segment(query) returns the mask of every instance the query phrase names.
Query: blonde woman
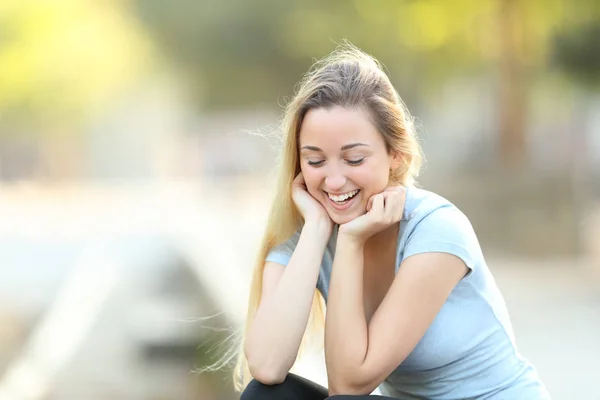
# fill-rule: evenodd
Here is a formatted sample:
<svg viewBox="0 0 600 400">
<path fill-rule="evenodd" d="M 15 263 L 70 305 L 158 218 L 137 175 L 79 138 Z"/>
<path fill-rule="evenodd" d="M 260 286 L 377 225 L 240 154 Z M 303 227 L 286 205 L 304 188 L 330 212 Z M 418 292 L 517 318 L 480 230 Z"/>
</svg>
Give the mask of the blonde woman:
<svg viewBox="0 0 600 400">
<path fill-rule="evenodd" d="M 534 368 L 518 353 L 505 303 L 487 266 L 469 220 L 452 203 L 433 193 L 414 186 L 422 158 L 410 115 L 376 60 L 347 43 L 314 66 L 302 81 L 286 112 L 283 125 L 284 143 L 277 191 L 253 277 L 244 345 L 236 374 L 243 400 L 272 399 L 287 400 L 362 399 L 378 388 L 390 399 L 545 399 L 549 397 Z M 313 328 L 323 323 L 328 389 L 290 373 L 305 333 L 320 332 Z M 326 301 L 326 318 L 320 310 L 320 295 Z"/>
</svg>

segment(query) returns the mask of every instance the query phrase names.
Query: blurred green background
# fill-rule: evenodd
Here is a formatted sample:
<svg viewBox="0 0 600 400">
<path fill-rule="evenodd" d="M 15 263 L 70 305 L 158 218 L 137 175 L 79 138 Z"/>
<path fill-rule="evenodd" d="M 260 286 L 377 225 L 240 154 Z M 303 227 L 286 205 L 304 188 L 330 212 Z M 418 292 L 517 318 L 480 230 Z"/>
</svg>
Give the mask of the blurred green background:
<svg viewBox="0 0 600 400">
<path fill-rule="evenodd" d="M 420 139 L 428 162 L 419 183 L 456 203 L 472 221 L 490 265 L 506 297 L 522 352 L 533 361 L 555 399 L 600 398 L 594 379 L 600 368 L 600 121 L 600 2 L 593 0 L 379 0 L 278 2 L 274 1 L 140 0 L 83 1 L 7 0 L 0 5 L 0 399 L 234 399 L 227 369 L 219 373 L 193 373 L 219 355 L 242 325 L 250 271 L 271 198 L 281 107 L 293 95 L 295 84 L 315 61 L 346 39 L 379 59 L 419 124 Z M 312 379 L 323 382 L 322 357 L 298 368 Z"/>
</svg>

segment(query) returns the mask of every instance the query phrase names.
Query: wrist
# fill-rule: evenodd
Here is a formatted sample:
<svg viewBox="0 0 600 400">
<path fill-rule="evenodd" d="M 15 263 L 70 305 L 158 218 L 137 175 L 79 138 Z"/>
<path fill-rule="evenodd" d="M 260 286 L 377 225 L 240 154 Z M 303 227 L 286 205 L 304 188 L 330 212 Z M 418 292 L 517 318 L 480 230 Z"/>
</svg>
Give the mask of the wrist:
<svg viewBox="0 0 600 400">
<path fill-rule="evenodd" d="M 358 237 L 352 234 L 347 233 L 340 229 L 338 232 L 337 243 L 338 246 L 341 245 L 361 250 L 363 249 L 366 242 L 366 238 Z"/>
<path fill-rule="evenodd" d="M 332 224 L 330 221 L 314 220 L 306 220 L 304 226 L 302 230 L 311 233 L 311 236 L 315 236 L 323 239 L 327 241 L 331 235 L 332 231 Z"/>
</svg>

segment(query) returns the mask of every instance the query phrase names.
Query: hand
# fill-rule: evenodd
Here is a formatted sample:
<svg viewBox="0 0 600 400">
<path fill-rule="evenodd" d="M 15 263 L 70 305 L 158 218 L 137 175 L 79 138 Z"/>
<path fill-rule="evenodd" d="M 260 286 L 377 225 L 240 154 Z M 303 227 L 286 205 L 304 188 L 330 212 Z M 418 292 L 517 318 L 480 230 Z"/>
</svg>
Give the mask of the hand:
<svg viewBox="0 0 600 400">
<path fill-rule="evenodd" d="M 364 244 L 368 238 L 381 231 L 400 221 L 403 214 L 406 197 L 406 190 L 403 186 L 387 187 L 382 193 L 371 196 L 367 204 L 367 213 L 364 214 L 347 223 L 341 225 L 339 229 L 339 234 L 344 235 L 361 244 Z"/>
<path fill-rule="evenodd" d="M 325 209 L 308 191 L 301 171 L 292 182 L 292 198 L 298 210 L 304 219 L 305 223 L 315 223 L 320 227 L 324 227 L 326 230 L 327 236 L 331 235 L 333 227 L 333 222 Z"/>
</svg>

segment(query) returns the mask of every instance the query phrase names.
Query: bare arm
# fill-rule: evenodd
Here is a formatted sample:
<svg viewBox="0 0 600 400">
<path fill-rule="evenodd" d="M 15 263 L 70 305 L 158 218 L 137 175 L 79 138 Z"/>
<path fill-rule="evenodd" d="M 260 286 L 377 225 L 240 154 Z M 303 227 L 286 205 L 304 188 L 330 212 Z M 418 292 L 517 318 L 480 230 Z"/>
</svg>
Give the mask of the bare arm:
<svg viewBox="0 0 600 400">
<path fill-rule="evenodd" d="M 353 371 L 365 361 L 368 345 L 368 327 L 364 313 L 363 298 L 363 245 L 350 241 L 338 240 L 329 290 L 328 311 L 326 319 L 325 340 L 325 351 L 330 390 L 330 394 L 357 394 L 346 392 L 352 378 L 347 378 L 348 370 Z"/>
<path fill-rule="evenodd" d="M 359 302 L 362 298 L 362 262 L 357 261 L 361 252 L 360 247 L 345 244 L 334 262 L 328 305 L 325 344 L 330 394 L 369 394 L 407 357 L 423 336 L 455 286 L 467 272 L 467 267 L 459 257 L 445 253 L 426 253 L 413 256 L 404 261 L 389 291 L 368 325 L 365 319 L 363 307 Z"/>
<path fill-rule="evenodd" d="M 282 382 L 295 362 L 300 344 L 307 324 L 320 266 L 329 235 L 329 228 L 317 223 L 307 223 L 302 230 L 298 243 L 289 263 L 286 267 L 276 263 L 267 262 L 263 274 L 263 284 L 261 301 L 254 319 L 246 337 L 245 352 L 252 377 L 265 384 L 274 384 Z"/>
<path fill-rule="evenodd" d="M 437 216 L 435 228 L 412 234 L 415 241 L 428 244 L 430 249 L 437 248 L 441 251 L 419 252 L 404 259 L 386 295 L 369 322 L 365 319 L 363 303 L 363 289 L 364 247 L 366 239 L 374 233 L 400 220 L 404 200 L 392 192 L 374 195 L 371 209 L 366 214 L 340 226 L 329 291 L 325 336 L 325 350 L 330 394 L 369 394 L 408 356 L 425 333 L 453 289 L 469 270 L 464 261 L 436 244 L 441 239 L 434 235 L 440 231 L 459 231 L 466 237 L 465 222 L 452 211 L 442 210 L 442 214 Z"/>
</svg>

